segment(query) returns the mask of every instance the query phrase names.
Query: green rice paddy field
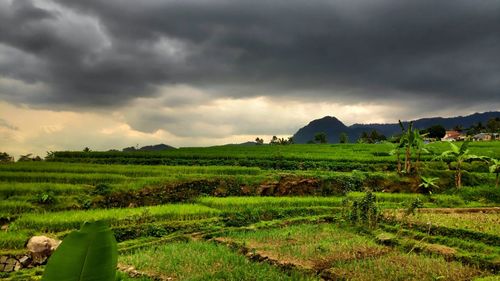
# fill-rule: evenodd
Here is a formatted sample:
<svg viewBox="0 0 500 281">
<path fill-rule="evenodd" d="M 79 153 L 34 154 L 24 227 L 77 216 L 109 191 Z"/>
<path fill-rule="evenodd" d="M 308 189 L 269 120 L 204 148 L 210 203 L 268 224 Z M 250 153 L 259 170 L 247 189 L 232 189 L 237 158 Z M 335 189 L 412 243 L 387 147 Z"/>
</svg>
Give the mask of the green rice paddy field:
<svg viewBox="0 0 500 281">
<path fill-rule="evenodd" d="M 143 153 L 99 152 L 58 152 L 51 154 L 47 161 L 0 164 L 0 256 L 15 256 L 25 253 L 25 242 L 34 234 L 61 239 L 87 221 L 107 220 L 119 244 L 119 269 L 116 280 L 136 281 L 157 280 L 500 280 L 500 188 L 495 187 L 495 174 L 489 172 L 487 161 L 464 163 L 463 188 L 454 187 L 455 162 L 447 163 L 435 160 L 434 156 L 448 148 L 447 143 L 433 143 L 428 149 L 435 154 L 426 154 L 421 157 L 418 174 L 397 174 L 397 163 L 390 144 L 304 145 L 274 146 L 229 146 L 206 148 L 185 148 L 162 152 Z M 44 266 L 12 272 L 0 272 L 0 280 L 41 280 Z M 470 151 L 476 155 L 500 158 L 500 142 L 471 142 Z M 431 190 L 422 188 L 419 175 L 437 178 Z M 375 196 L 374 202 L 368 202 L 367 191 Z"/>
</svg>

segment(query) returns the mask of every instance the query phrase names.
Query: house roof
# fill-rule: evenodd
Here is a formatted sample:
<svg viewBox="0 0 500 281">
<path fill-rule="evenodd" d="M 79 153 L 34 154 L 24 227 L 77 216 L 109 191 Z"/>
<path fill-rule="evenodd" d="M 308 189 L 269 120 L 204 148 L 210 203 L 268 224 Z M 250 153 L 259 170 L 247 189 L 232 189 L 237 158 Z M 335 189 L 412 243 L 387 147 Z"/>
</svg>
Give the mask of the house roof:
<svg viewBox="0 0 500 281">
<path fill-rule="evenodd" d="M 446 131 L 446 133 L 444 137 L 445 138 L 455 138 L 459 137 L 463 135 L 462 133 L 458 131 L 453 131 L 453 130 L 451 131 Z"/>
<path fill-rule="evenodd" d="M 474 135 L 474 138 L 480 138 L 488 136 L 490 136 L 490 134 L 486 133 L 481 133 Z"/>
</svg>

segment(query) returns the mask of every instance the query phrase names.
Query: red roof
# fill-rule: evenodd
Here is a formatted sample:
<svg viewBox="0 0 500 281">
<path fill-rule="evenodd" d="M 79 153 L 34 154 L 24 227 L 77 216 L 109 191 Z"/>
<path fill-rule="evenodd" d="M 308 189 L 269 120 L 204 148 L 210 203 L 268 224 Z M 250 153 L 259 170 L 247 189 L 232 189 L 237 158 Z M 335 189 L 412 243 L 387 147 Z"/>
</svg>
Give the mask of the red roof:
<svg viewBox="0 0 500 281">
<path fill-rule="evenodd" d="M 445 138 L 459 138 L 462 134 L 460 132 L 452 130 L 453 131 L 446 131 L 446 133 L 444 137 Z"/>
</svg>

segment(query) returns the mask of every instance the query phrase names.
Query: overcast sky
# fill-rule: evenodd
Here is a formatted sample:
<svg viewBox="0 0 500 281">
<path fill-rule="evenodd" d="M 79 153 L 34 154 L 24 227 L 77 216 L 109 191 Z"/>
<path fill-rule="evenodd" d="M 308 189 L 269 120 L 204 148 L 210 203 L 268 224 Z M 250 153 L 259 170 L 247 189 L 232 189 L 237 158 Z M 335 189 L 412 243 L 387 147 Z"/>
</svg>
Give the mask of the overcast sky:
<svg viewBox="0 0 500 281">
<path fill-rule="evenodd" d="M 16 154 L 33 152 L 43 155 L 47 150 L 78 149 L 88 146 L 96 150 L 160 143 L 182 146 L 211 145 L 252 140 L 256 137 L 288 136 L 312 120 L 327 115 L 336 116 L 348 125 L 357 122 L 385 122 L 435 116 L 453 116 L 500 109 L 500 0 L 416 0 L 412 1 L 388 0 L 90 0 L 0 0 L 0 150 Z"/>
</svg>

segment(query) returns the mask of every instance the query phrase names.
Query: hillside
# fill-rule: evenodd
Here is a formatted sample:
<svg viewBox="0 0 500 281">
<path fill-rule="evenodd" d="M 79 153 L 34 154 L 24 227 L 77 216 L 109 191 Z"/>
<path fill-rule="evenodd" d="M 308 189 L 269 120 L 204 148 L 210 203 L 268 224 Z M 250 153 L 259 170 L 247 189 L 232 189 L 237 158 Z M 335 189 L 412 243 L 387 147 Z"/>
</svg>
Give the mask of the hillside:
<svg viewBox="0 0 500 281">
<path fill-rule="evenodd" d="M 161 151 L 175 149 L 175 147 L 169 145 L 163 144 L 159 144 L 155 145 L 150 145 L 142 147 L 138 149 L 137 149 L 134 147 L 128 147 L 123 149 L 122 151 L 125 152 L 130 152 L 139 151 L 146 152 Z"/>
<path fill-rule="evenodd" d="M 344 133 L 348 134 L 350 141 L 352 142 L 358 139 L 362 132 L 375 130 L 387 136 L 391 136 L 400 132 L 400 128 L 398 123 L 380 124 L 354 124 L 348 127 L 335 117 L 327 116 L 320 119 L 313 120 L 307 125 L 297 131 L 293 136 L 296 143 L 306 143 L 313 138 L 316 133 L 321 132 L 326 132 L 329 143 L 338 143 L 340 134 Z M 447 128 L 452 128 L 458 125 L 467 128 L 476 123 L 481 122 L 484 124 L 491 118 L 500 117 L 500 111 L 493 112 L 477 113 L 471 115 L 446 118 L 440 117 L 426 118 L 413 120 L 415 128 L 424 129 L 434 125 L 439 124 Z M 406 124 L 411 121 L 404 121 L 402 122 Z"/>
</svg>

